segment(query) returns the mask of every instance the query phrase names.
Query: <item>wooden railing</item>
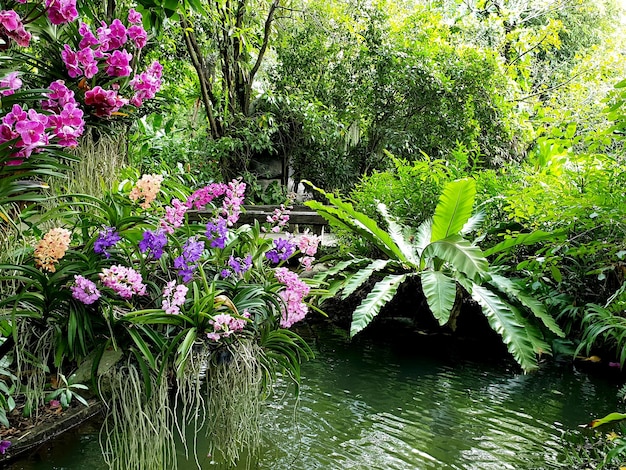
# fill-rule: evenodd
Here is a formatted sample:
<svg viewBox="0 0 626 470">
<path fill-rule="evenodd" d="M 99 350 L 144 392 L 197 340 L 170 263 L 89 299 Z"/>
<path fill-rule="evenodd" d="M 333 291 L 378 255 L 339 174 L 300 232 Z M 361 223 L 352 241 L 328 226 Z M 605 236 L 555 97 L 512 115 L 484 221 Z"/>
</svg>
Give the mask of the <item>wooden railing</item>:
<svg viewBox="0 0 626 470">
<path fill-rule="evenodd" d="M 289 226 L 293 229 L 297 225 L 300 232 L 305 228 L 310 228 L 312 233 L 321 234 L 328 225 L 327 221 L 315 211 L 304 205 L 294 205 L 289 214 Z M 249 224 L 253 224 L 256 220 L 261 224 L 267 222 L 267 217 L 273 215 L 274 211 L 277 207 L 273 205 L 244 205 L 242 213 L 239 218 L 238 225 Z M 188 211 L 188 217 L 190 221 L 197 221 L 210 218 L 209 214 L 202 211 Z"/>
</svg>

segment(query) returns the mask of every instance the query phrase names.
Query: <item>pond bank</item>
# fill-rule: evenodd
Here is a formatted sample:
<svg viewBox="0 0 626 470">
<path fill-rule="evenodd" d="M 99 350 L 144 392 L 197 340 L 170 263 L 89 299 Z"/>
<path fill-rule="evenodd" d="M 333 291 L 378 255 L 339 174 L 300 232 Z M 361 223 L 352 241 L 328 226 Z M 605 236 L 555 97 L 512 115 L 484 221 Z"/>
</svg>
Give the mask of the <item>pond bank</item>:
<svg viewBox="0 0 626 470">
<path fill-rule="evenodd" d="M 96 399 L 88 400 L 88 407 L 79 404 L 75 404 L 66 410 L 59 408 L 55 410 L 49 409 L 41 410 L 38 419 L 12 417 L 12 421 L 18 422 L 15 427 L 3 430 L 2 440 L 12 442 L 4 454 L 0 454 L 0 466 L 20 457 L 73 428 L 78 426 L 96 416 L 101 415 L 105 408 L 104 404 Z"/>
</svg>

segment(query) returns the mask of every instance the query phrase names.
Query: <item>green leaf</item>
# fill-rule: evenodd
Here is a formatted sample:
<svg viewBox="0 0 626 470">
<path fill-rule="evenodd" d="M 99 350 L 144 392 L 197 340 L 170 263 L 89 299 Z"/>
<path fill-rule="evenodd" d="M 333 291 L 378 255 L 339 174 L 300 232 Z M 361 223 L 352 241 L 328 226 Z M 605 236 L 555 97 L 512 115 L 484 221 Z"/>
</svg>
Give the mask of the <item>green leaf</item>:
<svg viewBox="0 0 626 470">
<path fill-rule="evenodd" d="M 520 234 L 514 237 L 507 239 L 484 251 L 484 255 L 488 257 L 494 254 L 502 252 L 508 252 L 512 248 L 523 245 L 529 245 L 544 241 L 557 241 L 563 238 L 565 232 L 547 232 L 539 230 L 529 233 Z"/>
<path fill-rule="evenodd" d="M 365 214 L 354 209 L 353 205 L 340 199 L 340 198 L 326 192 L 305 180 L 303 182 L 309 185 L 314 189 L 326 197 L 335 207 L 325 205 L 317 201 L 308 201 L 304 204 L 313 209 L 317 212 L 332 224 L 337 224 L 359 235 L 376 246 L 388 256 L 392 259 L 396 259 L 405 262 L 409 262 L 402 251 L 387 232 L 380 228 L 376 222 Z"/>
<path fill-rule="evenodd" d="M 509 307 L 498 295 L 484 287 L 473 284 L 472 289 L 471 296 L 481 307 L 492 329 L 499 334 L 500 334 L 508 350 L 524 371 L 528 372 L 538 368 L 537 360 L 534 348 L 517 316 Z"/>
<path fill-rule="evenodd" d="M 139 352 L 132 348 L 131 347 L 131 352 L 135 357 L 140 368 L 141 373 L 143 378 L 146 396 L 146 399 L 149 400 L 151 396 L 152 392 L 151 380 L 150 373 L 148 366 L 144 360 L 142 355 L 140 356 Z"/>
<path fill-rule="evenodd" d="M 437 241 L 459 233 L 467 222 L 472 214 L 472 210 L 476 193 L 475 180 L 469 178 L 465 178 L 448 183 L 444 188 L 437 205 L 433 219 L 431 242 Z"/>
<path fill-rule="evenodd" d="M 6 411 L 5 409 L 0 407 L 0 424 L 1 424 L 7 428 L 9 428 L 11 427 L 7 417 Z"/>
<path fill-rule="evenodd" d="M 318 280 L 322 280 L 336 275 L 346 270 L 351 267 L 360 265 L 370 260 L 363 258 L 359 258 L 357 259 L 351 259 L 342 261 L 322 272 L 314 279 Z"/>
<path fill-rule="evenodd" d="M 432 233 L 432 219 L 426 219 L 418 228 L 415 234 L 415 239 L 413 245 L 415 249 L 418 256 L 422 255 L 423 251 L 429 244 L 431 239 Z"/>
<path fill-rule="evenodd" d="M 388 302 L 393 298 L 401 284 L 402 284 L 408 275 L 404 274 L 402 275 L 389 275 L 375 285 L 373 289 L 355 310 L 353 313 L 350 331 L 350 336 L 353 337 L 370 323 L 373 319 Z"/>
<path fill-rule="evenodd" d="M 421 281 L 422 289 L 427 301 L 429 307 L 434 316 L 442 327 L 447 323 L 456 298 L 456 281 L 440 271 L 426 271 L 421 274 Z"/>
<path fill-rule="evenodd" d="M 418 263 L 416 256 L 415 248 L 408 242 L 404 234 L 406 229 L 396 221 L 394 217 L 390 215 L 385 204 L 380 203 L 376 206 L 388 225 L 388 233 L 392 239 L 404 255 L 405 258 L 415 267 Z"/>
<path fill-rule="evenodd" d="M 622 421 L 626 419 L 626 414 L 624 413 L 613 412 L 609 414 L 602 418 L 592 420 L 589 425 L 592 429 L 602 425 L 619 421 Z"/>
<path fill-rule="evenodd" d="M 177 351 L 177 355 L 175 360 L 176 372 L 179 377 L 184 372 L 184 368 L 190 353 L 191 353 L 191 349 L 197 337 L 196 328 L 190 328 L 181 344 L 179 346 Z"/>
<path fill-rule="evenodd" d="M 480 248 L 472 244 L 458 235 L 451 236 L 432 243 L 425 248 L 422 254 L 423 261 L 437 258 L 450 264 L 451 267 L 465 275 L 472 280 L 477 281 L 481 274 L 485 274 L 489 266 L 485 257 Z"/>
<path fill-rule="evenodd" d="M 349 276 L 345 283 L 343 288 L 342 299 L 346 299 L 368 280 L 374 272 L 382 270 L 389 262 L 389 260 L 374 260 L 371 264 L 353 274 L 354 275 Z"/>
<path fill-rule="evenodd" d="M 515 281 L 495 273 L 490 273 L 490 278 L 489 283 L 493 285 L 498 289 L 504 292 L 512 298 L 517 300 L 532 312 L 534 316 L 540 320 L 549 330 L 561 338 L 565 338 L 565 333 L 558 325 L 555 320 L 548 312 L 544 304 L 522 290 Z"/>
<path fill-rule="evenodd" d="M 485 212 L 481 211 L 472 215 L 464 225 L 460 231 L 461 235 L 466 235 L 478 229 L 483 223 L 486 216 Z"/>
<path fill-rule="evenodd" d="M 157 370 L 155 359 L 147 344 L 143 339 L 140 334 L 136 329 L 132 328 L 128 328 L 127 330 L 129 334 L 148 363 L 153 370 Z"/>
</svg>

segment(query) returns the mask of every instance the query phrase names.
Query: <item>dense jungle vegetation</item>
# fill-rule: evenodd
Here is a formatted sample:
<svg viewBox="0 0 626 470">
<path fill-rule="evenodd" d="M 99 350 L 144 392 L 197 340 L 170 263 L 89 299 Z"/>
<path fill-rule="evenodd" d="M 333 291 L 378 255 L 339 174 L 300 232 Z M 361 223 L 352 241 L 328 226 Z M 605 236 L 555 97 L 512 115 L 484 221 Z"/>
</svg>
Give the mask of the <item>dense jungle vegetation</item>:
<svg viewBox="0 0 626 470">
<path fill-rule="evenodd" d="M 240 386 L 242 401 L 225 407 L 242 422 L 251 422 L 275 376 L 285 371 L 298 383 L 299 365 L 311 352 L 290 325 L 323 309 L 328 298 L 356 299 L 349 334 L 376 327 L 378 316 L 399 292 L 424 300 L 418 316 L 432 318 L 437 328 L 452 332 L 468 307 L 477 307 L 524 372 L 534 371 L 547 356 L 593 359 L 618 369 L 626 365 L 626 69 L 623 7 L 614 0 L 214 0 L 102 0 L 0 0 L 1 80 L 0 189 L 0 424 L 9 429 L 12 413 L 32 414 L 58 398 L 66 408 L 88 382 L 92 392 L 115 396 L 117 422 L 146 431 L 146 423 L 135 423 L 128 397 L 141 390 L 165 430 L 174 418 L 156 408 L 173 383 L 191 397 L 182 419 L 189 419 L 208 393 L 209 414 L 224 409 L 227 390 Z M 280 206 L 265 228 L 283 229 L 295 194 L 327 219 L 338 245 L 322 252 L 323 271 L 311 270 L 319 241 L 313 237 L 299 244 L 266 238 L 260 225 L 235 227 L 245 192 L 248 202 Z M 239 450 L 223 449 L 239 429 L 225 413 L 214 446 L 235 462 Z M 224 350 L 248 369 L 245 384 L 223 368 Z M 219 379 L 205 390 L 195 380 L 206 358 Z M 171 456 L 171 441 L 160 434 L 144 445 L 158 445 L 165 463 Z M 626 442 L 619 436 L 605 465 L 617 462 Z M 121 469 L 134 450 L 123 448 L 110 466 Z M 115 386 L 101 391 L 103 360 Z M 200 225 L 191 223 L 190 210 L 209 211 Z M 125 447 L 112 425 L 107 446 Z M 85 373 L 79 382 L 65 379 L 80 365 Z M 239 439 L 245 445 L 254 445 L 255 429 Z M 129 390 L 122 385 L 124 375 L 133 376 Z"/>
</svg>

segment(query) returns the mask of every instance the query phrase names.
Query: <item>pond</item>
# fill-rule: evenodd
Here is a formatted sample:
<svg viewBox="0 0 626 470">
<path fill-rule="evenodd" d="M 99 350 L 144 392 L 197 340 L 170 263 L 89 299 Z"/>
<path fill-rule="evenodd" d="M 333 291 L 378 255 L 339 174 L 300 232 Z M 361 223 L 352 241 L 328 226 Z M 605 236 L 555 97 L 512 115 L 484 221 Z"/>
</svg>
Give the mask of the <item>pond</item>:
<svg viewBox="0 0 626 470">
<path fill-rule="evenodd" d="M 602 378 L 578 370 L 571 364 L 544 364 L 537 373 L 522 375 L 511 362 L 502 363 L 500 351 L 479 348 L 478 344 L 453 345 L 442 339 L 400 338 L 383 340 L 368 338 L 347 342 L 345 333 L 330 327 L 323 327 L 308 333 L 318 357 L 303 366 L 300 399 L 296 400 L 286 384 L 278 384 L 273 399 L 268 401 L 264 414 L 263 448 L 258 459 L 251 467 L 262 469 L 496 469 L 538 469 L 567 468 L 562 461 L 563 437 L 582 432 L 577 426 L 593 418 L 615 410 L 618 379 Z M 105 469 L 98 441 L 98 423 L 87 424 L 47 444 L 35 454 L 12 465 L 10 469 L 44 470 Z M 187 461 L 181 448 L 179 469 L 185 470 L 197 468 L 193 460 Z M 201 468 L 222 468 L 205 455 L 199 455 Z"/>
</svg>

